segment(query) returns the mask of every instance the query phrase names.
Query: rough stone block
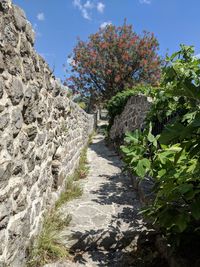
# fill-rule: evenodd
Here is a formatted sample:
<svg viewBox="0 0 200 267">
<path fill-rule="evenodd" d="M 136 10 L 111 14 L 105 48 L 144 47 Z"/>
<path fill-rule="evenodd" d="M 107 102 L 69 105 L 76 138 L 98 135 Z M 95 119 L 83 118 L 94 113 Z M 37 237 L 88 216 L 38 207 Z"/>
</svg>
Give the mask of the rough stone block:
<svg viewBox="0 0 200 267">
<path fill-rule="evenodd" d="M 4 91 L 4 84 L 2 79 L 0 79 L 0 98 L 2 98 Z"/>
<path fill-rule="evenodd" d="M 3 180 L 3 182 L 8 180 L 11 176 L 12 171 L 13 163 L 9 162 L 5 162 L 1 164 L 0 165 L 0 179 L 1 183 Z"/>
<path fill-rule="evenodd" d="M 0 234 L 2 230 L 5 229 L 6 229 L 7 225 L 9 221 L 10 211 L 10 209 L 8 205 L 5 204 L 7 203 L 4 203 L 0 205 Z"/>
<path fill-rule="evenodd" d="M 19 139 L 20 147 L 19 145 L 20 149 L 20 152 L 23 154 L 27 151 L 29 143 L 27 134 L 20 132 L 20 136 Z"/>
<path fill-rule="evenodd" d="M 13 5 L 14 9 L 13 7 L 13 12 L 15 23 L 15 25 L 20 31 L 25 29 L 26 24 L 27 22 L 25 14 L 23 10 L 17 6 Z"/>
<path fill-rule="evenodd" d="M 11 22 L 10 24 L 5 25 L 4 30 L 4 39 L 6 44 L 10 44 L 13 47 L 17 47 L 17 46 L 19 39 L 19 35 L 16 31 L 14 26 Z"/>
<path fill-rule="evenodd" d="M 7 88 L 7 93 L 11 100 L 13 105 L 18 105 L 21 101 L 23 97 L 24 93 L 23 92 L 23 85 L 21 81 L 17 78 L 13 77 L 12 81 L 11 86 L 8 90 Z"/>
<path fill-rule="evenodd" d="M 10 116 L 9 113 L 7 113 L 5 114 L 0 116 L 0 130 L 3 130 L 1 131 L 5 130 L 6 126 L 7 127 L 10 120 Z"/>
<path fill-rule="evenodd" d="M 21 110 L 20 108 L 15 108 L 12 112 L 12 124 L 13 136 L 16 137 L 20 131 L 22 127 L 23 121 Z"/>
<path fill-rule="evenodd" d="M 35 34 L 30 23 L 28 22 L 27 21 L 25 29 L 26 35 L 32 46 L 34 44 L 35 38 Z"/>
<path fill-rule="evenodd" d="M 5 67 L 3 56 L 3 55 L 0 51 L 0 73 L 4 71 Z"/>
<path fill-rule="evenodd" d="M 0 11 L 7 12 L 11 6 L 11 0 L 0 0 Z"/>
<path fill-rule="evenodd" d="M 25 129 L 25 130 L 27 134 L 28 138 L 28 141 L 33 141 L 35 138 L 37 134 L 37 127 L 35 126 L 30 126 Z"/>
</svg>

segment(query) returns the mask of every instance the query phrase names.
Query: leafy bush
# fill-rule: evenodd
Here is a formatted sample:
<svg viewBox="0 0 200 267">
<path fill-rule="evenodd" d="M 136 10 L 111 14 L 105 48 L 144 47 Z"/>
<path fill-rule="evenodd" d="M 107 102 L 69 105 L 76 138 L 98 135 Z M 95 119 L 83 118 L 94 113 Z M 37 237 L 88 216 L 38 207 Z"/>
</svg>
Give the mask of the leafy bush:
<svg viewBox="0 0 200 267">
<path fill-rule="evenodd" d="M 154 219 L 154 223 L 158 224 L 159 226 L 165 234 L 175 234 L 190 230 L 199 231 L 197 224 L 200 218 L 200 184 L 199 182 L 200 166 L 197 158 L 191 158 L 187 151 L 182 149 L 180 144 L 168 145 L 170 146 L 158 144 L 159 136 L 154 137 L 149 130 L 148 134 L 145 132 L 137 131 L 132 134 L 128 133 L 125 139 L 126 145 L 121 147 L 125 155 L 125 161 L 132 173 L 142 178 L 146 175 L 149 175 L 154 178 L 155 184 L 154 190 L 156 194 L 154 202 L 145 211 L 146 214 Z"/>
<path fill-rule="evenodd" d="M 153 128 L 153 133 L 155 134 L 159 134 L 164 128 L 164 126 L 187 113 L 189 108 L 187 101 L 185 101 L 184 97 L 172 96 L 162 89 L 159 89 L 154 95 L 153 100 L 150 111 L 147 115 L 146 120 L 146 124 L 151 123 Z"/>
<path fill-rule="evenodd" d="M 145 175 L 150 174 L 151 168 L 151 157 L 154 151 L 157 146 L 157 141 L 158 137 L 154 137 L 151 133 L 151 131 L 145 130 L 143 133 L 142 131 L 137 129 L 135 132 L 131 133 L 130 132 L 126 133 L 126 136 L 124 140 L 125 141 L 125 145 L 121 146 L 121 149 L 124 154 L 124 160 L 128 167 L 128 168 L 133 174 L 142 178 L 144 178 Z M 150 143 L 148 142 L 152 142 L 152 146 Z"/>
<path fill-rule="evenodd" d="M 138 130 L 133 133 L 127 133 L 125 140 L 125 145 L 121 147 L 124 154 L 124 159 L 129 169 L 136 175 L 142 178 L 147 175 L 149 175 L 154 178 L 155 184 L 154 190 L 155 194 L 155 200 L 143 211 L 147 216 L 151 218 L 153 223 L 159 226 L 161 230 L 166 236 L 170 237 L 171 242 L 177 245 L 182 241 L 184 236 L 188 236 L 192 239 L 195 235 L 200 237 L 200 126 L 200 59 L 194 57 L 194 48 L 181 45 L 180 51 L 167 58 L 168 63 L 164 70 L 163 82 L 162 86 L 164 90 L 157 98 L 147 119 L 150 122 L 156 119 L 161 121 L 175 112 L 176 116 L 166 124 L 162 132 L 158 135 L 153 135 L 151 122 L 147 130 L 142 131 Z"/>
</svg>

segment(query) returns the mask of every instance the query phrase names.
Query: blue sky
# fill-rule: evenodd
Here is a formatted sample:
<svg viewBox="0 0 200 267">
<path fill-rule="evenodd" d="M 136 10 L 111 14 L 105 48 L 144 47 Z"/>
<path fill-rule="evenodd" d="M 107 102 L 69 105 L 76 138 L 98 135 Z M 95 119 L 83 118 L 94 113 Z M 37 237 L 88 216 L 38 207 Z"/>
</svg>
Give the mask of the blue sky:
<svg viewBox="0 0 200 267">
<path fill-rule="evenodd" d="M 145 30 L 155 33 L 160 45 L 159 55 L 165 56 L 168 49 L 170 54 L 179 48 L 179 44 L 182 43 L 189 45 L 194 45 L 196 48 L 196 53 L 200 54 L 200 0 L 13 0 L 13 2 L 25 10 L 27 17 L 32 24 L 36 32 L 36 39 L 35 48 L 47 61 L 54 70 L 55 75 L 63 80 L 65 73 L 63 65 L 67 63 L 67 57 L 72 51 L 77 41 L 77 36 L 86 41 L 88 35 L 96 32 L 99 28 L 107 23 L 111 23 L 115 25 L 121 25 L 126 17 L 128 24 L 133 24 L 135 32 L 140 33 Z"/>
</svg>

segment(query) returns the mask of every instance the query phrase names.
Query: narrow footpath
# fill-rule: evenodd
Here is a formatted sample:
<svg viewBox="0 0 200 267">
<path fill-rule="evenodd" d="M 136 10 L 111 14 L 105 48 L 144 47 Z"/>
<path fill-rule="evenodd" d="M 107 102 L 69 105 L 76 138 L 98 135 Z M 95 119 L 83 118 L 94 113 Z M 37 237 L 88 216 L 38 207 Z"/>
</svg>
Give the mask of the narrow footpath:
<svg viewBox="0 0 200 267">
<path fill-rule="evenodd" d="M 122 267 L 135 266 L 132 258 L 130 254 L 134 246 L 137 242 L 139 235 L 145 228 L 141 219 L 138 215 L 138 211 L 140 206 L 137 194 L 132 187 L 130 178 L 125 176 L 122 172 L 122 163 L 116 153 L 110 150 L 105 144 L 103 135 L 96 135 L 88 150 L 88 159 L 90 170 L 88 177 L 81 182 L 83 187 L 83 194 L 80 198 L 67 203 L 62 206 L 61 211 L 64 214 L 72 214 L 72 221 L 64 234 L 66 246 L 69 247 L 73 256 L 73 262 L 58 263 L 46 265 L 45 267 L 80 267 L 78 266 L 94 267 L 98 266 L 103 267 Z"/>
</svg>

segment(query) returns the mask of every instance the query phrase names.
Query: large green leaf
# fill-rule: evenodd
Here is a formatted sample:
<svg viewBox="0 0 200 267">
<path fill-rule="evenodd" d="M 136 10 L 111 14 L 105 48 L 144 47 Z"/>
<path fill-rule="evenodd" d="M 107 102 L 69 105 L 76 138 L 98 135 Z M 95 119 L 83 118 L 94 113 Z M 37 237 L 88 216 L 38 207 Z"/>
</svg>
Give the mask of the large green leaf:
<svg viewBox="0 0 200 267">
<path fill-rule="evenodd" d="M 150 164 L 151 165 L 149 160 L 144 158 L 144 159 L 139 160 L 137 165 L 136 168 L 136 172 L 138 176 L 143 178 L 147 172 L 150 168 Z"/>
<path fill-rule="evenodd" d="M 189 219 L 189 216 L 184 213 L 179 213 L 178 215 L 174 217 L 174 223 L 178 228 L 180 232 L 183 232 L 187 227 Z"/>
<path fill-rule="evenodd" d="M 183 183 L 185 184 L 182 184 L 176 187 L 175 190 L 177 190 L 182 194 L 188 193 L 187 192 L 192 190 L 193 189 L 193 185 L 191 184 Z"/>
<path fill-rule="evenodd" d="M 177 122 L 177 123 L 170 125 L 166 126 L 164 130 L 163 131 L 160 136 L 159 141 L 164 144 L 168 144 L 174 140 L 175 140 L 180 136 L 181 132 L 185 130 L 185 128 L 181 123 Z"/>
</svg>

